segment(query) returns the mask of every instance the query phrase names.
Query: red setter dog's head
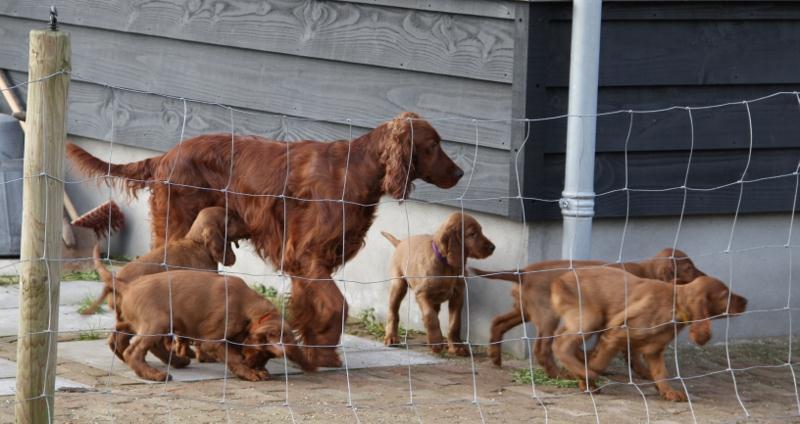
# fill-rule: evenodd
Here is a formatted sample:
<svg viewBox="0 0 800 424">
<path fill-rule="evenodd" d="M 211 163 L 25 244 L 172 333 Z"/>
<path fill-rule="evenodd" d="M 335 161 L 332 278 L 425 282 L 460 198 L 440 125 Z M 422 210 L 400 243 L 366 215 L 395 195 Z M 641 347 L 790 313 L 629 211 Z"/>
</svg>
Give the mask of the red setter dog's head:
<svg viewBox="0 0 800 424">
<path fill-rule="evenodd" d="M 385 170 L 385 174 L 382 187 L 385 193 L 389 194 L 398 199 L 404 198 L 413 188 L 413 180 L 418 178 L 442 188 L 449 188 L 454 186 L 464 174 L 463 170 L 454 163 L 441 148 L 441 138 L 431 124 L 412 112 L 403 112 L 392 120 L 385 123 L 378 127 L 378 134 L 382 135 L 384 144 L 381 158 L 381 162 Z"/>
</svg>

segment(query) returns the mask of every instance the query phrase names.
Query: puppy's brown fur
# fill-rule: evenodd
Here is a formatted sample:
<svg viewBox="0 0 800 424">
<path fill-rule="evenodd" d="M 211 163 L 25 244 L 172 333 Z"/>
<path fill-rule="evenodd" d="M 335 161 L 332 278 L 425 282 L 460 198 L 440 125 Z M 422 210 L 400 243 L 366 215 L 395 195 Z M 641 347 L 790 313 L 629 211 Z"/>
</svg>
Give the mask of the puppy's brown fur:
<svg viewBox="0 0 800 424">
<path fill-rule="evenodd" d="M 666 248 L 650 259 L 637 263 L 611 264 L 601 261 L 574 261 L 564 260 L 544 261 L 528 265 L 519 274 L 513 271 L 486 271 L 473 268 L 473 273 L 491 279 L 498 279 L 521 283 L 522 301 L 520 301 L 520 286 L 516 285 L 512 287 L 513 305 L 509 311 L 494 318 L 492 322 L 489 355 L 495 365 L 501 366 L 501 343 L 504 334 L 512 328 L 525 322 L 532 322 L 537 331 L 537 337 L 534 343 L 534 356 L 550 377 L 554 378 L 560 374 L 552 355 L 552 338 L 559 323 L 559 318 L 550 305 L 550 284 L 557 277 L 573 267 L 580 268 L 605 266 L 622 267 L 629 272 L 640 277 L 684 284 L 706 274 L 697 269 L 689 257 L 683 251 Z M 643 370 L 638 362 L 633 362 L 638 372 Z"/>
<path fill-rule="evenodd" d="M 414 235 L 402 241 L 385 232 L 381 232 L 396 248 L 391 261 L 390 271 L 393 278 L 391 288 L 384 343 L 388 345 L 398 344 L 398 317 L 399 307 L 410 285 L 422 312 L 430 349 L 437 353 L 442 350 L 443 340 L 438 316 L 442 302 L 448 302 L 449 316 L 449 326 L 447 340 L 449 352 L 460 356 L 468 355 L 468 349 L 460 343 L 461 311 L 464 298 L 463 264 L 468 257 L 480 259 L 487 257 L 494 251 L 495 246 L 482 232 L 481 226 L 474 217 L 457 212 L 450 215 L 434 235 Z M 440 254 L 439 258 L 435 253 L 433 243 Z"/>
<path fill-rule="evenodd" d="M 728 313 L 739 314 L 745 311 L 747 302 L 746 298 L 730 292 L 723 282 L 711 277 L 702 276 L 686 284 L 676 286 L 665 284 L 661 281 L 636 277 L 619 269 L 597 268 L 593 269 L 580 269 L 562 274 L 552 283 L 551 300 L 553 308 L 562 318 L 562 326 L 559 330 L 554 345 L 556 356 L 573 376 L 578 376 L 581 389 L 593 388 L 598 374 L 603 372 L 615 354 L 628 348 L 628 339 L 633 353 L 643 355 L 658 391 L 664 399 L 672 401 L 686 401 L 686 393 L 675 391 L 665 380 L 669 378 L 663 356 L 664 350 L 677 334 L 671 323 L 674 317 L 679 330 L 687 325 L 690 326 L 689 338 L 698 345 L 704 345 L 711 337 L 711 319 Z M 599 339 L 588 358 L 588 372 L 578 353 L 585 334 L 602 330 Z"/>
<path fill-rule="evenodd" d="M 249 236 L 242 220 L 230 211 L 226 214 L 225 207 L 209 207 L 200 211 L 187 234 L 182 238 L 170 241 L 166 246 L 154 249 L 116 271 L 117 278 L 127 281 L 131 281 L 141 276 L 166 271 L 171 267 L 198 270 L 216 270 L 219 262 L 229 267 L 235 263 L 236 257 L 232 248 L 232 243 Z M 107 296 L 109 308 L 114 309 L 114 302 L 111 296 L 114 290 L 113 282 L 106 281 L 103 291 L 93 303 L 80 313 L 86 315 L 94 314 Z M 99 259 L 99 244 L 95 249 L 95 259 Z"/>
<path fill-rule="evenodd" d="M 117 291 L 122 294 L 118 309 L 126 319 L 122 324 L 125 330 L 137 335 L 124 350 L 123 359 L 141 378 L 163 382 L 171 376 L 145 363 L 145 354 L 150 351 L 159 356 L 164 354 L 162 338 L 172 330 L 176 336 L 203 341 L 203 346 L 219 358 L 226 357 L 230 371 L 241 378 L 250 381 L 268 380 L 270 376 L 263 366 L 271 356 L 285 356 L 308 372 L 315 369 L 295 342 L 292 331 L 282 320 L 279 311 L 267 300 L 253 290 L 240 278 L 199 271 L 170 271 L 141 277 L 131 282 L 117 279 Z"/>
</svg>

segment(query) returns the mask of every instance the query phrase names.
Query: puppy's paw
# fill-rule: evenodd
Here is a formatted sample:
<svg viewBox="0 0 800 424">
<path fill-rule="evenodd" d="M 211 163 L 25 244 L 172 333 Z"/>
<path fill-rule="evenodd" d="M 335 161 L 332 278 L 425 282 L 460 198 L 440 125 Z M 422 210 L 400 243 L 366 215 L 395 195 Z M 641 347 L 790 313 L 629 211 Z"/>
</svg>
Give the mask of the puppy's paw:
<svg viewBox="0 0 800 424">
<path fill-rule="evenodd" d="M 158 382 L 171 381 L 173 376 L 165 372 L 157 370 L 153 370 L 153 371 L 145 373 L 144 375 L 141 375 L 142 378 L 153 381 L 160 381 Z"/>
<path fill-rule="evenodd" d="M 260 381 L 266 381 L 271 380 L 271 376 L 269 372 L 265 369 L 261 370 L 258 370 L 257 372 Z"/>
<path fill-rule="evenodd" d="M 399 338 L 394 334 L 387 334 L 384 338 L 384 345 L 389 346 L 395 346 L 400 344 Z"/>
<path fill-rule="evenodd" d="M 261 370 L 247 369 L 239 374 L 239 377 L 245 380 L 254 382 L 259 381 L 267 381 L 271 379 L 271 375 L 265 370 Z"/>
<path fill-rule="evenodd" d="M 488 350 L 488 355 L 494 365 L 498 367 L 502 367 L 502 353 L 500 348 L 495 345 L 491 345 Z"/>
<path fill-rule="evenodd" d="M 586 379 L 582 378 L 578 378 L 578 385 L 579 391 L 583 392 L 588 394 L 590 392 L 594 394 L 599 393 L 599 390 L 594 380 L 590 379 L 587 387 Z"/>
<path fill-rule="evenodd" d="M 462 344 L 458 343 L 460 344 L 456 344 L 449 347 L 448 352 L 453 355 L 464 357 L 466 357 L 470 355 L 469 349 L 466 345 Z"/>
<path fill-rule="evenodd" d="M 261 381 L 261 377 L 258 371 L 250 369 L 245 369 L 247 370 L 242 370 L 236 373 L 238 377 L 244 380 L 253 382 L 257 381 Z"/>
<path fill-rule="evenodd" d="M 171 364 L 170 364 L 172 367 L 177 369 L 184 368 L 190 364 L 192 360 L 187 357 L 183 356 L 174 355 L 171 360 Z"/>
<path fill-rule="evenodd" d="M 673 402 L 683 402 L 687 400 L 686 393 L 677 391 L 672 390 L 661 393 L 662 399 Z"/>
<path fill-rule="evenodd" d="M 430 344 L 430 350 L 435 354 L 441 354 L 443 350 L 443 347 L 441 343 L 438 343 L 434 344 Z"/>
</svg>

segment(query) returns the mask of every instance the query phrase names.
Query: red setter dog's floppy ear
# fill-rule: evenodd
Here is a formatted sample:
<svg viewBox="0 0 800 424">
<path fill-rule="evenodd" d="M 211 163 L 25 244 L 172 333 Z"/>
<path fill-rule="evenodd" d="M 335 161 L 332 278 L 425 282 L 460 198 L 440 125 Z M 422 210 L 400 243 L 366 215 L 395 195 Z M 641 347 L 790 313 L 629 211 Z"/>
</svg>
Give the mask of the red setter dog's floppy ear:
<svg viewBox="0 0 800 424">
<path fill-rule="evenodd" d="M 229 238 L 226 243 L 224 231 L 216 227 L 210 226 L 203 229 L 202 234 L 205 245 L 211 254 L 215 261 L 226 266 L 231 266 L 236 262 L 236 257 L 233 251 L 232 241 Z"/>
<path fill-rule="evenodd" d="M 417 114 L 410 112 L 403 112 L 390 121 L 382 124 L 384 133 L 383 148 L 380 159 L 385 171 L 382 187 L 383 191 L 397 199 L 404 199 L 413 189 L 413 181 L 415 177 L 415 170 L 413 164 L 413 119 L 421 119 Z"/>
</svg>

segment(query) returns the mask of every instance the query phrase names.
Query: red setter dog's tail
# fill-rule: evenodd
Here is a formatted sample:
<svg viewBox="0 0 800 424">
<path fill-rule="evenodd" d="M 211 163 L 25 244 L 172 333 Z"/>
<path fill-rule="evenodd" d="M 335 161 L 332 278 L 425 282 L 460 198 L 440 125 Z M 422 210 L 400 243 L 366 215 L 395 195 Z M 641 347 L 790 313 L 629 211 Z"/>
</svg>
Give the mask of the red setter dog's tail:
<svg viewBox="0 0 800 424">
<path fill-rule="evenodd" d="M 141 189 L 146 188 L 153 178 L 153 171 L 157 163 L 161 156 L 146 159 L 138 162 L 134 162 L 126 164 L 111 164 L 95 157 L 82 148 L 70 142 L 66 147 L 66 154 L 83 174 L 97 177 L 109 175 L 113 177 L 121 177 L 125 179 L 121 184 L 130 196 L 136 197 L 136 192 Z M 106 180 L 109 185 L 112 181 Z"/>
</svg>

